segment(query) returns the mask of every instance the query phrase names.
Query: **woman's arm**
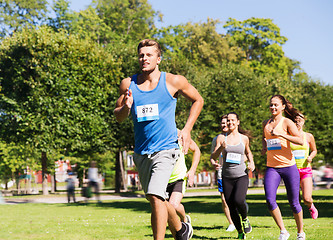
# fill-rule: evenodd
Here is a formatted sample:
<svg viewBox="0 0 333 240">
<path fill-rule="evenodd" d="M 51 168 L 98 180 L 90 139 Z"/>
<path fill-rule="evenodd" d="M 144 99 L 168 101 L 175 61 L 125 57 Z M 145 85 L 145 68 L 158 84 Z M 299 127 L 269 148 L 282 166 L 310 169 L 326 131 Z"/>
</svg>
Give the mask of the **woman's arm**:
<svg viewBox="0 0 333 240">
<path fill-rule="evenodd" d="M 264 155 L 266 154 L 267 150 L 267 145 L 265 136 L 264 129 L 268 121 L 269 120 L 265 120 L 264 122 L 263 120 L 262 127 L 262 147 L 261 154 Z"/>
<path fill-rule="evenodd" d="M 299 131 L 297 128 L 296 124 L 292 121 L 290 119 L 286 118 L 284 122 L 283 121 L 284 126 L 289 134 L 278 133 L 274 128 L 271 132 L 272 135 L 275 136 L 281 137 L 289 141 L 290 142 L 301 145 L 303 145 L 304 142 L 302 136 L 301 136 Z"/>
<path fill-rule="evenodd" d="M 196 170 L 200 160 L 200 157 L 201 153 L 199 148 L 197 144 L 191 139 L 189 149 L 194 152 L 193 153 L 192 164 L 190 169 L 187 173 L 186 176 L 188 179 L 189 186 L 193 186 L 194 182 L 194 178 Z"/>
<path fill-rule="evenodd" d="M 241 136 L 243 137 L 245 144 L 245 153 L 247 157 L 248 161 L 248 168 L 250 171 L 254 171 L 255 170 L 255 166 L 253 158 L 253 155 L 250 149 L 249 138 L 247 136 L 243 135 Z"/>
<path fill-rule="evenodd" d="M 213 152 L 212 151 L 211 156 L 210 158 L 214 160 L 215 160 L 219 157 L 221 153 L 224 148 L 224 143 L 225 135 L 224 137 L 221 133 L 221 135 L 219 135 L 217 139 L 217 143 L 215 148 Z"/>
<path fill-rule="evenodd" d="M 317 150 L 315 141 L 314 136 L 310 133 L 304 133 L 307 135 L 307 139 L 309 143 L 310 149 L 311 151 L 307 159 L 307 162 L 310 163 L 311 163 L 313 159 L 316 155 L 317 154 Z"/>
</svg>

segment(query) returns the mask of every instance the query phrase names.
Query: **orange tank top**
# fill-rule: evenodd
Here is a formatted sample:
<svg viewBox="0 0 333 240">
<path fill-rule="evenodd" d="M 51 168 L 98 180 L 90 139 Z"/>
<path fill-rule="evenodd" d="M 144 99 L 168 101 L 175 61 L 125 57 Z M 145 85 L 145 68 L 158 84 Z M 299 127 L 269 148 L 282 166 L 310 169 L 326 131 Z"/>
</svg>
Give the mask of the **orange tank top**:
<svg viewBox="0 0 333 240">
<path fill-rule="evenodd" d="M 268 128 L 268 123 L 264 128 L 264 132 L 266 140 L 267 148 L 267 166 L 277 168 L 288 167 L 296 164 L 296 163 L 291 150 L 289 141 L 281 137 L 272 136 L 270 133 L 271 129 Z M 283 117 L 276 126 L 275 129 L 278 133 L 288 134 L 287 129 L 283 128 L 283 123 L 285 119 L 285 117 Z"/>
</svg>

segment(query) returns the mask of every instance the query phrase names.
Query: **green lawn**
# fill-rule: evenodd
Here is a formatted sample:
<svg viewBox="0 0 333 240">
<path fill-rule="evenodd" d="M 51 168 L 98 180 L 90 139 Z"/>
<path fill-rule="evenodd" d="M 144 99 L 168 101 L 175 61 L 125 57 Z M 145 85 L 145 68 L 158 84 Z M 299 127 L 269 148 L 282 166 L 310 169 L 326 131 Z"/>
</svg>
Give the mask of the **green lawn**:
<svg viewBox="0 0 333 240">
<path fill-rule="evenodd" d="M 117 201 L 111 201 L 100 204 L 37 204 L 29 203 L 13 205 L 0 205 L 1 216 L 0 221 L 0 239 L 72 239 L 116 239 L 120 240 L 129 239 L 152 239 L 152 234 L 150 226 L 150 206 L 144 198 Z M 206 196 L 204 197 L 185 197 L 183 202 L 187 211 L 191 216 L 194 230 L 193 239 L 234 239 L 237 235 L 236 231 L 229 233 L 225 231 L 228 224 L 224 215 L 221 211 L 221 204 L 219 196 Z M 333 239 L 333 190 L 318 190 L 313 193 L 320 217 L 316 220 L 311 219 L 308 210 L 303 205 L 304 213 L 304 227 L 308 240 Z M 249 213 L 250 220 L 254 230 L 247 235 L 247 239 L 277 239 L 279 231 L 269 213 L 265 204 L 264 195 L 248 195 Z M 291 235 L 290 239 L 296 239 L 296 227 L 285 195 L 278 195 L 278 202 L 283 214 L 285 224 Z M 167 230 L 166 239 L 172 239 L 171 233 Z"/>
</svg>

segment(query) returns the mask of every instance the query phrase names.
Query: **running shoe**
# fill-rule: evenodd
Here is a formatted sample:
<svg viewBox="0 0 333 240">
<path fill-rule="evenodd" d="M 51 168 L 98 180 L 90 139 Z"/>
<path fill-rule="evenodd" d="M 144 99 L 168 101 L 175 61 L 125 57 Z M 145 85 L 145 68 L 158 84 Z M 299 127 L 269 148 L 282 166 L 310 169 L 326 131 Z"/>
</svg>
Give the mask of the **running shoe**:
<svg viewBox="0 0 333 240">
<path fill-rule="evenodd" d="M 297 233 L 297 240 L 305 240 L 306 239 L 306 235 L 303 231 L 303 233 Z"/>
<path fill-rule="evenodd" d="M 248 218 L 244 219 L 243 218 L 242 222 L 245 234 L 246 233 L 250 233 L 252 231 L 252 227 L 251 226 Z"/>
<path fill-rule="evenodd" d="M 318 217 L 318 211 L 314 205 L 313 203 L 311 206 L 311 208 L 309 208 L 310 214 L 313 219 L 317 219 Z"/>
<path fill-rule="evenodd" d="M 286 232 L 280 232 L 280 234 L 278 240 L 287 240 L 288 239 L 290 235 L 289 232 L 285 231 Z"/>
<path fill-rule="evenodd" d="M 191 225 L 192 224 L 182 222 L 183 227 L 184 226 L 185 230 L 182 234 L 178 233 L 180 232 L 179 230 L 176 234 L 176 239 L 179 240 L 188 240 L 192 238 L 193 234 L 193 229 Z"/>
<path fill-rule="evenodd" d="M 227 232 L 231 232 L 235 230 L 236 229 L 234 225 L 235 224 L 230 224 L 226 230 Z"/>
<path fill-rule="evenodd" d="M 246 236 L 244 232 L 240 233 L 238 233 L 238 238 L 236 239 L 246 239 Z"/>
<path fill-rule="evenodd" d="M 189 215 L 185 215 L 185 221 L 190 224 L 191 224 L 191 217 Z"/>
</svg>

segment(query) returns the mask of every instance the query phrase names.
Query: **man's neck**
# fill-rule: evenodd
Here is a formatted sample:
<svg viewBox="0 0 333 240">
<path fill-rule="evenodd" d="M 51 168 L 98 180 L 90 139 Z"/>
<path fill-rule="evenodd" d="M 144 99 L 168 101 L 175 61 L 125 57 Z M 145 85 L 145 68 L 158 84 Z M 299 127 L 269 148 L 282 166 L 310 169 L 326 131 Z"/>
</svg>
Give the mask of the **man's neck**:
<svg viewBox="0 0 333 240">
<path fill-rule="evenodd" d="M 147 72 L 142 72 L 139 77 L 140 78 L 140 82 L 142 82 L 142 83 L 146 81 L 155 82 L 153 81 L 159 80 L 159 79 L 161 72 L 157 69 L 153 70 L 155 71 Z"/>
</svg>

